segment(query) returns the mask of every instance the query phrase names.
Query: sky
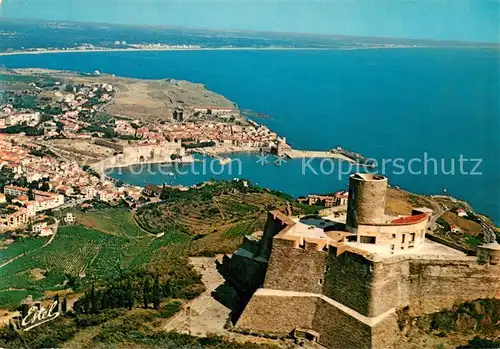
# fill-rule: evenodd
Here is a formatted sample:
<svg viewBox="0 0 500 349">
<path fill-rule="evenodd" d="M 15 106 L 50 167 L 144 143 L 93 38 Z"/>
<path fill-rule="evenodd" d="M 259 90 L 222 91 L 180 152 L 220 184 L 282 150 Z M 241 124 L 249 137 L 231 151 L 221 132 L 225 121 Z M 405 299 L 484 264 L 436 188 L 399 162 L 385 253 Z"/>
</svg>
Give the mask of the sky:
<svg viewBox="0 0 500 349">
<path fill-rule="evenodd" d="M 500 0 L 420 0 L 416 1 L 402 0 L 325 0 L 321 1 L 267 0 L 246 1 L 240 0 L 227 0 L 223 1 L 201 0 L 192 1 L 180 0 L 4 0 L 0 0 L 0 16 L 6 17 L 69 21 L 83 21 L 128 24 L 151 25 L 167 25 L 214 29 L 239 29 L 365 36 L 394 37 L 483 42 L 500 42 Z"/>
</svg>

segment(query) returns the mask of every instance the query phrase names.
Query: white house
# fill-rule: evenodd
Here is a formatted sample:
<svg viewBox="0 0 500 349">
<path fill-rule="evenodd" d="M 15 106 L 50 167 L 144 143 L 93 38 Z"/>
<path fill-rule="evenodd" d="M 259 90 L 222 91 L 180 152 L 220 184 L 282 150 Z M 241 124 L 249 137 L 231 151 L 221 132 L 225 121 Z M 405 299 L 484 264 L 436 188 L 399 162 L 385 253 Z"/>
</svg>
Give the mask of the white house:
<svg viewBox="0 0 500 349">
<path fill-rule="evenodd" d="M 41 222 L 33 224 L 32 228 L 32 232 L 36 234 L 37 234 L 41 233 L 44 228 L 47 227 L 47 223 L 45 222 Z"/>
<path fill-rule="evenodd" d="M 75 218 L 73 214 L 73 213 L 68 212 L 65 217 L 64 220 L 66 224 L 74 224 L 75 222 Z"/>
<path fill-rule="evenodd" d="M 94 198 L 97 194 L 97 192 L 95 188 L 91 186 L 86 186 L 88 187 L 84 187 L 81 191 L 82 194 L 84 195 L 85 199 L 90 200 Z"/>
</svg>

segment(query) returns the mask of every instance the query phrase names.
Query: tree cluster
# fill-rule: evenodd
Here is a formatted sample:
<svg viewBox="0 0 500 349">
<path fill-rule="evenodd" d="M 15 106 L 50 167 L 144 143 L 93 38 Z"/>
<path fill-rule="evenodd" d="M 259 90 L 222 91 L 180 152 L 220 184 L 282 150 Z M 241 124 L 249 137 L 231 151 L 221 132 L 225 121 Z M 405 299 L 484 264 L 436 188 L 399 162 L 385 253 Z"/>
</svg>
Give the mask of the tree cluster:
<svg viewBox="0 0 500 349">
<path fill-rule="evenodd" d="M 137 271 L 131 274 L 120 276 L 116 280 L 102 282 L 98 287 L 95 282 L 74 305 L 75 312 L 86 314 L 96 314 L 104 310 L 109 309 L 126 308 L 130 309 L 140 305 L 144 308 L 150 308 L 159 309 L 162 300 L 166 298 L 187 299 L 192 299 L 196 297 L 204 291 L 204 287 L 199 274 L 185 263 L 177 261 L 172 263 L 174 267 L 164 273 L 160 270 L 154 273 L 142 271 Z"/>
<path fill-rule="evenodd" d="M 2 133 L 11 134 L 25 133 L 28 136 L 40 136 L 44 134 L 44 130 L 35 126 L 35 127 L 20 124 L 18 125 L 10 126 L 2 130 Z"/>
</svg>

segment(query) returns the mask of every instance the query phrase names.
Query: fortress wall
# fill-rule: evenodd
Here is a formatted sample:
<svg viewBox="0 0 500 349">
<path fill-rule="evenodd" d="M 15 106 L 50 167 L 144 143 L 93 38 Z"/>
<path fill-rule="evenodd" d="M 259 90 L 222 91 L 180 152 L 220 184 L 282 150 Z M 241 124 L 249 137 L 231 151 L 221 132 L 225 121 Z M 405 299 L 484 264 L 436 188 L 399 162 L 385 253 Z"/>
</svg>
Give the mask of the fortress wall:
<svg viewBox="0 0 500 349">
<path fill-rule="evenodd" d="M 144 161 L 157 159 L 164 158 L 166 154 L 163 154 L 161 147 L 155 145 L 151 145 L 147 146 L 144 145 L 140 146 L 130 146 L 124 147 L 123 152 L 123 156 L 126 160 L 130 160 L 139 161 L 139 157 L 144 157 Z"/>
<path fill-rule="evenodd" d="M 321 299 L 318 299 L 317 309 L 314 319 L 312 328 L 320 334 L 318 342 L 325 347 L 333 349 L 371 349 L 371 327 L 359 321 L 353 317 L 343 312 L 333 305 Z"/>
<path fill-rule="evenodd" d="M 389 309 L 405 307 L 409 304 L 409 289 L 408 285 L 409 265 L 407 260 L 390 263 L 377 262 L 373 264 L 372 271 L 371 295 L 368 314 L 370 316 L 376 316 L 383 313 Z"/>
<path fill-rule="evenodd" d="M 295 241 L 279 239 L 274 239 L 272 249 L 272 251 L 267 270 L 264 287 L 270 289 L 285 290 L 301 292 L 308 292 L 321 294 L 323 289 L 325 264 L 327 256 L 327 252 L 323 251 L 317 251 L 317 244 L 306 243 L 305 249 L 293 247 Z"/>
<path fill-rule="evenodd" d="M 99 138 L 98 138 L 94 140 L 94 142 L 97 146 L 98 145 L 113 149 L 119 152 L 122 152 L 124 148 L 123 145 L 122 145 L 118 143 L 106 140 Z"/>
<path fill-rule="evenodd" d="M 318 342 L 325 347 L 335 349 L 384 349 L 393 347 L 398 338 L 397 316 L 395 312 L 389 312 L 378 318 L 367 318 L 323 296 L 310 293 L 302 293 L 287 291 L 278 291 L 266 289 L 260 289 L 253 296 L 236 325 L 237 330 L 260 334 L 273 334 L 279 336 L 286 336 L 292 333 L 295 329 L 312 330 L 319 334 Z"/>
<path fill-rule="evenodd" d="M 404 257 L 372 262 L 357 254 L 347 251 L 337 256 L 335 247 L 331 246 L 327 261 L 328 269 L 322 295 L 318 292 L 299 291 L 299 286 L 294 284 L 289 291 L 262 289 L 255 293 L 237 324 L 237 328 L 250 330 L 254 332 L 285 335 L 297 328 L 311 329 L 319 333 L 319 343 L 329 348 L 369 348 L 380 349 L 393 347 L 397 342 L 399 331 L 395 309 L 400 309 L 408 306 L 410 316 L 419 316 L 451 308 L 457 304 L 483 298 L 500 298 L 500 266 L 485 264 L 480 266 L 474 258 L 454 259 L 412 259 Z M 287 255 L 289 260 L 300 257 L 299 255 L 290 257 L 290 248 L 283 248 L 282 252 Z M 319 252 L 306 250 L 294 249 L 302 253 Z M 282 258 L 286 261 L 287 257 L 283 254 Z"/>
<path fill-rule="evenodd" d="M 400 333 L 398 323 L 398 317 L 396 313 L 393 313 L 388 316 L 382 320 L 372 327 L 371 340 L 371 349 L 378 349 L 397 348 L 397 345 L 400 339 Z"/>
<path fill-rule="evenodd" d="M 341 303 L 351 308 L 364 315 L 368 315 L 370 307 L 370 287 L 372 280 L 372 275 L 371 270 L 372 266 L 372 262 L 357 254 L 349 252 L 345 252 L 336 257 L 337 251 L 335 247 L 330 247 L 327 260 L 327 271 L 322 293 L 328 297 Z"/>
<path fill-rule="evenodd" d="M 259 245 L 258 251 L 256 256 L 259 256 L 266 259 L 269 259 L 273 243 L 273 237 L 287 227 L 287 224 L 283 222 L 282 218 L 274 215 L 274 211 L 269 213 L 266 221 L 262 238 Z"/>
<path fill-rule="evenodd" d="M 257 288 L 261 287 L 264 280 L 267 264 L 263 262 L 257 261 L 254 259 L 243 256 L 234 253 L 230 260 L 224 264 L 224 274 L 228 277 L 230 277 L 232 282 L 236 284 L 237 288 L 244 293 L 253 293 Z"/>
<path fill-rule="evenodd" d="M 411 316 L 418 316 L 451 308 L 456 304 L 483 298 L 500 298 L 500 266 L 478 264 L 475 258 L 459 260 L 446 260 L 440 259 L 428 260 L 410 259 L 391 262 L 387 261 L 373 264 L 373 277 L 371 285 L 371 295 L 368 316 L 376 316 L 392 308 L 402 308 L 408 306 Z"/>
<path fill-rule="evenodd" d="M 488 244 L 486 245 L 478 246 L 477 253 L 477 257 L 486 262 L 496 265 L 500 264 L 500 248 L 499 250 L 500 245 Z"/>
<path fill-rule="evenodd" d="M 296 328 L 312 329 L 316 306 L 318 299 L 314 297 L 286 297 L 254 294 L 238 321 L 236 325 L 237 330 L 248 331 L 254 333 L 261 333 L 274 334 L 280 336 L 287 336 Z"/>
<path fill-rule="evenodd" d="M 141 162 L 141 157 L 143 162 L 152 161 L 163 161 L 167 162 L 171 161 L 170 155 L 176 154 L 174 155 L 185 156 L 185 151 L 180 145 L 173 143 L 166 142 L 162 142 L 157 144 L 141 145 L 127 146 L 123 147 L 123 159 L 126 161 Z"/>
<path fill-rule="evenodd" d="M 452 307 L 456 304 L 483 298 L 500 298 L 500 266 L 496 266 L 487 264 L 480 265 L 472 258 L 467 261 L 444 261 L 439 260 L 429 261 L 425 261 L 411 260 L 409 266 L 409 295 L 410 315 L 415 316 L 439 311 Z"/>
<path fill-rule="evenodd" d="M 500 265 L 478 264 L 475 258 L 459 260 L 431 259 L 404 259 L 373 262 L 353 253 L 345 252 L 336 257 L 336 247 L 331 247 L 326 263 L 328 271 L 325 276 L 325 280 L 322 294 L 341 303 L 366 316 L 377 316 L 392 308 L 410 307 L 410 312 L 413 316 L 440 311 L 451 307 L 455 304 L 482 298 L 500 298 Z"/>
</svg>

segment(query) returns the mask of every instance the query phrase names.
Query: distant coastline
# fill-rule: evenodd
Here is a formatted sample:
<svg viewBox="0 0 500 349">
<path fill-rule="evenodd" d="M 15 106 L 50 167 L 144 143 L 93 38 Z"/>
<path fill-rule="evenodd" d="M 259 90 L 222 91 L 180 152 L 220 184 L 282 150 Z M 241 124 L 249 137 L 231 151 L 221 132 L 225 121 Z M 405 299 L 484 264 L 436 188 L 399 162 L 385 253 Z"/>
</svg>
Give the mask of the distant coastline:
<svg viewBox="0 0 500 349">
<path fill-rule="evenodd" d="M 164 51 L 339 51 L 362 50 L 391 49 L 401 49 L 424 48 L 431 48 L 434 46 L 410 46 L 402 45 L 400 46 L 384 46 L 362 47 L 341 47 L 337 48 L 333 47 L 324 48 L 316 47 L 237 47 L 215 47 L 193 48 L 118 48 L 76 49 L 58 49 L 52 50 L 22 51 L 0 52 L 0 56 L 23 55 L 48 54 L 65 53 L 79 53 L 102 52 L 144 52 L 151 51 L 155 52 Z"/>
<path fill-rule="evenodd" d="M 413 45 L 388 45 L 386 46 L 349 47 L 208 47 L 186 48 L 107 48 L 85 49 L 63 49 L 27 51 L 29 50 L 21 51 L 0 52 L 0 56 L 25 55 L 47 54 L 70 53 L 113 52 L 141 52 L 182 51 L 344 51 L 367 50 L 392 49 L 422 49 L 443 48 L 466 49 L 474 48 L 475 49 L 500 49 L 500 46 L 494 47 L 486 45 L 482 46 L 449 46 Z"/>
</svg>

